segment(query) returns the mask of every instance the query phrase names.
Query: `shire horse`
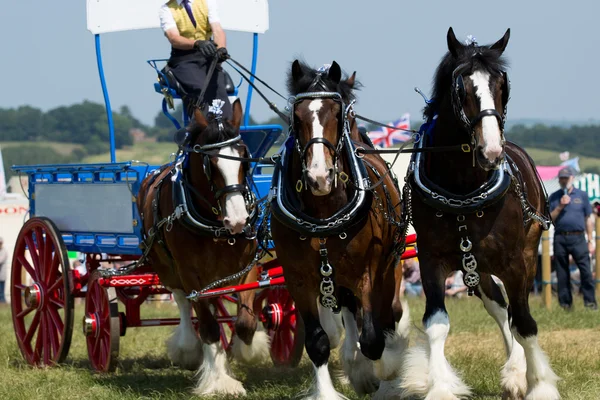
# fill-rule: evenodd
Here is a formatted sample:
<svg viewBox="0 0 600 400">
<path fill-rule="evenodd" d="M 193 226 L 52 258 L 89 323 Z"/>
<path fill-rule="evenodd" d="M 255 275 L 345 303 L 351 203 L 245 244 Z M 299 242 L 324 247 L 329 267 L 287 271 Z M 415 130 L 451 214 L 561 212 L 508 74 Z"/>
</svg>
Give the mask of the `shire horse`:
<svg viewBox="0 0 600 400">
<path fill-rule="evenodd" d="M 379 155 L 357 156 L 357 147 L 371 148 L 369 139 L 359 134 L 353 109 L 355 74 L 343 80 L 341 68 L 335 61 L 329 66 L 316 70 L 296 59 L 288 73 L 287 86 L 294 99 L 293 108 L 290 112 L 290 134 L 282 149 L 280 160 L 274 173 L 271 194 L 271 230 L 279 261 L 283 267 L 287 287 L 293 297 L 305 327 L 305 348 L 313 364 L 316 380 L 309 399 L 335 399 L 344 398 L 334 389 L 328 369 L 329 352 L 340 340 L 339 321 L 333 311 L 341 312 L 346 334 L 341 353 L 343 367 L 353 387 L 360 393 L 376 392 L 380 380 L 392 382 L 401 366 L 399 354 L 406 348 L 408 334 L 396 332 L 394 315 L 402 316 L 402 305 L 397 303 L 396 314 L 392 309 L 395 285 L 394 269 L 398 262 L 398 239 L 401 234 L 401 197 L 397 184 Z M 357 319 L 362 309 L 362 329 L 359 334 Z"/>
<path fill-rule="evenodd" d="M 210 308 L 212 301 L 203 299 L 193 303 L 198 320 L 199 340 L 191 320 L 191 303 L 186 297 L 186 293 L 200 290 L 215 281 L 240 271 L 253 261 L 257 245 L 256 240 L 245 235 L 256 211 L 246 180 L 246 164 L 238 160 L 222 158 L 218 155 L 241 158 L 249 156 L 239 134 L 242 111 L 240 101 L 235 100 L 232 118 L 229 122 L 221 118 L 219 104 L 206 118 L 200 109 L 195 109 L 192 123 L 185 128 L 189 142 L 186 148 L 187 156 L 174 164 L 168 164 L 143 181 L 137 199 L 143 222 L 143 230 L 148 237 L 145 242 L 150 248 L 146 262 L 157 272 L 162 283 L 171 290 L 179 308 L 181 323 L 167 343 L 168 355 L 173 362 L 189 369 L 200 367 L 199 380 L 194 392 L 199 395 L 222 393 L 233 395 L 246 394 L 242 384 L 229 375 L 227 369 L 227 356 L 220 342 L 220 328 Z M 233 351 L 248 361 L 268 355 L 269 344 L 266 332 L 256 331 L 257 321 L 252 311 L 254 291 L 240 293 L 238 316 L 235 326 L 236 335 L 233 339 Z M 256 279 L 256 268 L 246 276 L 246 283 Z"/>
<path fill-rule="evenodd" d="M 444 281 L 451 271 L 462 269 L 469 291 L 481 299 L 485 308 L 498 324 L 504 339 L 507 360 L 500 374 L 504 398 L 556 400 L 560 398 L 556 385 L 557 378 L 538 342 L 538 328 L 530 313 L 528 298 L 535 274 L 539 240 L 543 229 L 547 229 L 550 223 L 546 194 L 537 174 L 534 163 L 523 149 L 504 139 L 504 125 L 509 94 L 509 81 L 505 71 L 507 63 L 502 55 L 509 41 L 510 29 L 495 44 L 482 46 L 474 42 L 460 43 L 450 27 L 447 36 L 448 51 L 437 68 L 434 80 L 433 97 L 424 110 L 427 121 L 422 130 L 421 146 L 448 146 L 465 150 L 436 152 L 414 153 L 407 179 L 412 191 L 412 220 L 417 234 L 421 276 L 426 299 L 426 306 L 423 321 L 427 344 L 410 348 L 405 362 L 399 387 L 401 395 L 417 395 L 433 400 L 462 398 L 471 392 L 453 370 L 444 355 L 444 347 L 450 325 L 444 302 Z M 502 281 L 508 300 L 493 278 L 492 274 Z"/>
</svg>

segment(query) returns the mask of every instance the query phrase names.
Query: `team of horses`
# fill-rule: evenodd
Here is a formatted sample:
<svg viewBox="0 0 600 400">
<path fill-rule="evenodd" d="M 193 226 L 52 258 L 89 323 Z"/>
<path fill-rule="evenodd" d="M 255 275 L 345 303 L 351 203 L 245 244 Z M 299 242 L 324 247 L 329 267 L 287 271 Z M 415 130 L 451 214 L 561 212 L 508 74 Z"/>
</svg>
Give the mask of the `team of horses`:
<svg viewBox="0 0 600 400">
<path fill-rule="evenodd" d="M 419 397 L 432 400 L 466 398 L 471 392 L 445 358 L 444 349 L 450 325 L 444 302 L 444 282 L 449 273 L 462 268 L 469 291 L 476 295 L 501 328 L 508 360 L 500 372 L 504 399 L 558 399 L 557 379 L 537 341 L 537 326 L 529 311 L 528 294 L 535 275 L 538 242 L 547 220 L 547 200 L 533 163 L 522 148 L 505 140 L 504 129 L 509 91 L 504 54 L 510 31 L 492 46 L 458 42 L 451 27 L 447 34 L 448 50 L 435 72 L 433 95 L 424 110 L 427 121 L 418 136 L 403 191 L 388 166 L 365 135 L 359 133 L 354 107 L 357 73 L 347 77 L 335 61 L 327 68 L 315 69 L 297 60 L 293 62 L 286 81 L 292 101 L 289 114 L 290 131 L 278 157 L 267 209 L 271 210 L 271 235 L 289 289 L 305 327 L 305 348 L 314 368 L 315 380 L 307 399 L 344 399 L 334 387 L 328 367 L 331 350 L 341 345 L 340 356 L 346 378 L 357 392 L 382 399 Z M 225 120 L 217 107 L 207 110 L 195 109 L 180 162 L 170 164 L 145 179 L 137 199 L 149 248 L 147 262 L 155 269 L 163 283 L 173 292 L 182 320 L 167 345 L 170 359 L 185 368 L 200 369 L 195 394 L 245 395 L 243 384 L 230 375 L 226 351 L 220 343 L 219 328 L 208 300 L 191 302 L 185 295 L 244 269 L 254 258 L 258 241 L 251 233 L 257 207 L 248 186 L 248 152 L 239 135 L 242 112 L 239 100 L 233 104 L 233 117 Z M 418 239 L 418 250 L 426 307 L 423 322 L 425 342 L 409 347 L 409 312 L 397 294 L 401 252 L 407 224 L 412 220 Z M 260 330 L 252 310 L 254 292 L 244 292 L 239 298 L 234 355 L 248 362 L 268 355 L 268 336 Z M 184 223 L 178 212 L 182 203 L 193 209 L 192 222 Z M 198 333 L 192 324 L 191 306 L 198 317 Z M 494 275 L 504 283 L 504 291 L 491 279 Z M 254 269 L 241 280 L 256 280 Z"/>
</svg>

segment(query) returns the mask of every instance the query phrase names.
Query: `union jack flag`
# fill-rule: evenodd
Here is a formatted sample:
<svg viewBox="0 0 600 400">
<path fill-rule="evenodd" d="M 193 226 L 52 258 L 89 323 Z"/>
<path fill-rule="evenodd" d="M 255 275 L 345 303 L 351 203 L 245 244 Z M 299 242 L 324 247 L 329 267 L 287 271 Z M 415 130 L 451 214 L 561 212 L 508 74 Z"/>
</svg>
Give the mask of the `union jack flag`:
<svg viewBox="0 0 600 400">
<path fill-rule="evenodd" d="M 389 128 L 383 127 L 381 129 L 369 132 L 368 135 L 375 146 L 384 147 L 391 147 L 395 144 L 405 142 L 411 138 L 411 134 L 402 130 L 393 130 Z M 409 130 L 410 128 L 410 114 L 406 113 L 399 119 L 387 125 L 395 126 L 395 128 Z"/>
</svg>

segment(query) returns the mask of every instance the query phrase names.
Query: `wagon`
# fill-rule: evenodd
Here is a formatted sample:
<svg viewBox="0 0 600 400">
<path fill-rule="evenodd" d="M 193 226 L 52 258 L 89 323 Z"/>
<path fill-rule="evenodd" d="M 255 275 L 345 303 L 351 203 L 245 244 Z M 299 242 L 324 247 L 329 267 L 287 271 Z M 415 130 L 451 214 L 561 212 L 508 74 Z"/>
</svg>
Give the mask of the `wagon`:
<svg viewBox="0 0 600 400">
<path fill-rule="evenodd" d="M 126 21 L 116 21 L 109 17 L 116 6 L 113 2 L 88 1 L 88 27 L 95 35 L 99 72 L 108 115 L 111 152 L 111 163 L 13 166 L 14 171 L 29 176 L 30 217 L 24 224 L 18 236 L 12 263 L 11 297 L 13 321 L 17 342 L 25 360 L 31 365 L 54 365 L 64 361 L 69 352 L 74 324 L 74 298 L 86 298 L 82 327 L 92 368 L 99 371 L 113 371 L 117 365 L 120 338 L 131 328 L 172 325 L 180 324 L 178 318 L 142 319 L 140 309 L 149 296 L 169 294 L 155 273 L 144 265 L 135 263 L 141 256 L 141 223 L 135 200 L 142 180 L 159 167 L 139 162 L 116 162 L 112 114 L 103 71 L 100 44 L 100 33 L 158 26 L 151 10 L 156 14 L 158 2 L 130 0 L 131 5 L 143 11 L 139 16 Z M 204 293 L 203 297 L 214 298 L 215 315 L 221 327 L 221 338 L 224 348 L 230 349 L 235 318 L 228 303 L 237 305 L 237 292 L 260 289 L 254 304 L 254 310 L 272 339 L 271 358 L 277 364 L 296 365 L 301 358 L 304 342 L 293 301 L 285 288 L 282 269 L 275 258 L 259 266 L 259 280 L 248 284 L 215 289 Z M 258 1 L 249 6 L 247 2 L 220 3 L 226 30 L 252 30 L 254 35 L 253 72 L 256 68 L 258 33 L 268 29 L 268 6 L 266 1 Z M 252 92 L 250 87 L 246 104 L 246 123 L 240 131 L 252 157 L 263 157 L 283 132 L 280 125 L 247 126 Z M 254 191 L 258 199 L 265 196 L 269 189 L 271 176 L 261 165 L 253 165 Z M 81 273 L 70 265 L 67 251 L 75 251 L 85 255 L 86 272 Z M 163 109 L 167 114 L 166 99 L 178 98 L 176 92 L 164 81 L 155 85 L 156 91 L 164 95 Z M 127 274 L 109 275 L 101 273 L 103 267 L 128 264 Z M 248 10 L 242 22 L 231 10 L 237 7 Z M 176 118 L 171 117 L 176 127 L 180 125 Z M 149 60 L 155 68 L 159 60 Z"/>
</svg>

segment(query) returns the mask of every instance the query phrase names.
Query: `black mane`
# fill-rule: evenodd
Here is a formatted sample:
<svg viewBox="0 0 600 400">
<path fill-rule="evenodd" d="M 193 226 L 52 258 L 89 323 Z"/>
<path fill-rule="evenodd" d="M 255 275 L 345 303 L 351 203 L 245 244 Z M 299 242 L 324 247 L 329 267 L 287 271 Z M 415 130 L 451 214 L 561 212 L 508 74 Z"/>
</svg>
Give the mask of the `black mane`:
<svg viewBox="0 0 600 400">
<path fill-rule="evenodd" d="M 440 112 L 439 107 L 442 103 L 445 97 L 450 95 L 452 83 L 452 75 L 457 66 L 463 64 L 471 64 L 470 71 L 485 70 L 493 76 L 498 76 L 500 72 L 505 70 L 508 65 L 508 61 L 502 57 L 502 52 L 495 49 L 491 49 L 489 45 L 484 46 L 468 45 L 459 50 L 458 57 L 454 58 L 450 52 L 446 53 L 436 71 L 434 78 L 434 83 L 432 95 L 433 102 L 424 108 L 424 115 L 429 121 L 435 114 Z"/>
<path fill-rule="evenodd" d="M 309 92 L 322 91 L 320 87 L 312 88 L 313 84 L 319 72 L 315 69 L 311 67 L 306 63 L 302 61 L 298 61 L 303 73 L 301 80 L 295 81 L 292 75 L 291 68 L 288 72 L 287 79 L 287 86 L 288 92 L 292 95 Z M 328 77 L 327 73 L 323 73 L 321 76 L 321 80 L 327 88 L 328 91 L 340 93 L 343 99 L 346 103 L 356 99 L 353 90 L 357 90 L 361 85 L 356 79 L 353 85 L 351 85 L 347 82 L 348 78 L 348 75 L 344 73 L 342 79 L 338 85 Z"/>
</svg>

